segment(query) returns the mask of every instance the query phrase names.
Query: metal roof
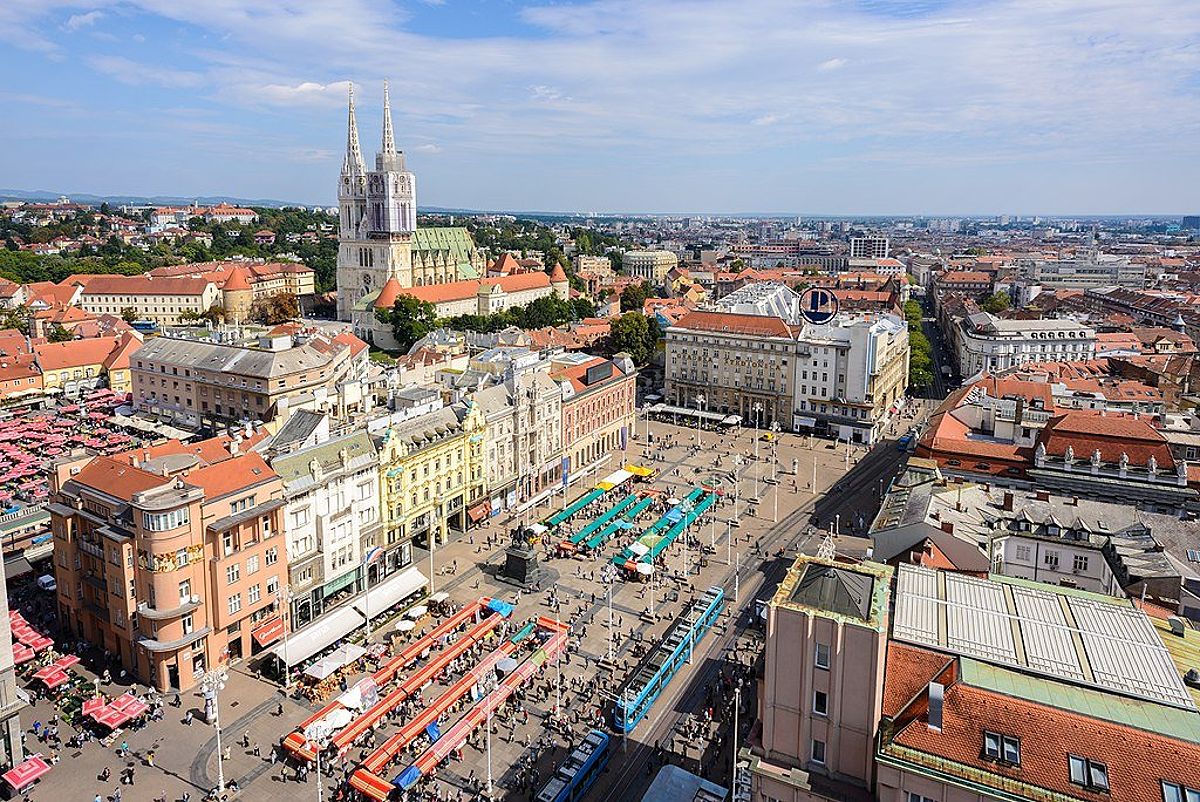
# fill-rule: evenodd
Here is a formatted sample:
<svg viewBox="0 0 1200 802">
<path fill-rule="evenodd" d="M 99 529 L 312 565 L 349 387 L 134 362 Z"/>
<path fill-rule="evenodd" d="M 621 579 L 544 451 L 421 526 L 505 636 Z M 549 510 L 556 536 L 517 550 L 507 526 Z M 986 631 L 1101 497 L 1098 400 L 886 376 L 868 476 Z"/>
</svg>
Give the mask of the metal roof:
<svg viewBox="0 0 1200 802">
<path fill-rule="evenodd" d="M 901 564 L 898 574 L 893 635 L 896 639 L 1118 693 L 1191 710 L 1197 709 L 1169 653 L 1146 616 L 1130 604 L 1094 594 L 1017 581 L 978 578 Z"/>
<path fill-rule="evenodd" d="M 870 616 L 874 576 L 842 569 L 835 566 L 809 562 L 790 597 L 791 601 L 811 607 L 834 612 L 840 615 L 867 620 Z"/>
</svg>

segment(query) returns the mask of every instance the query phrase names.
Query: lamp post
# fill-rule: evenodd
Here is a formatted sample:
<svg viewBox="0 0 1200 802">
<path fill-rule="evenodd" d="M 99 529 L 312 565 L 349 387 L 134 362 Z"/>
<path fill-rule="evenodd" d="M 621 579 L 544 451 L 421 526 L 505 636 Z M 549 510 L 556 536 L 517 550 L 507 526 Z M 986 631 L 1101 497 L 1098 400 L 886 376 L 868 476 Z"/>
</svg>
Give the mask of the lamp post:
<svg viewBox="0 0 1200 802">
<path fill-rule="evenodd" d="M 755 486 L 754 497 L 757 502 L 759 495 L 759 486 L 758 484 L 760 471 L 759 464 L 759 431 L 761 427 L 761 417 L 763 408 L 761 402 L 755 402 L 752 408 L 755 414 L 754 443 L 755 479 Z"/>
<path fill-rule="evenodd" d="M 290 665 L 288 661 L 288 623 L 290 619 L 290 607 L 293 597 L 289 584 L 276 589 L 276 599 L 279 606 L 281 620 L 283 624 L 283 656 L 285 668 L 285 678 L 284 691 L 285 695 L 290 691 Z"/>
<path fill-rule="evenodd" d="M 372 546 L 364 556 L 362 564 L 364 579 L 364 599 L 365 629 L 366 637 L 365 642 L 370 640 L 371 635 L 371 618 L 369 598 L 370 591 L 369 572 L 370 567 L 383 553 L 383 549 L 378 546 Z"/>
<path fill-rule="evenodd" d="M 707 398 L 702 394 L 698 394 L 695 398 L 698 412 L 697 419 L 697 451 L 701 450 L 701 414 Z"/>
<path fill-rule="evenodd" d="M 321 763 L 321 754 L 328 739 L 333 729 L 324 719 L 319 719 L 306 727 L 303 733 L 306 745 L 313 749 L 316 756 L 315 764 L 317 779 L 317 802 L 322 802 L 323 797 Z"/>
<path fill-rule="evenodd" d="M 612 582 L 608 583 L 608 659 L 610 663 L 613 661 L 613 618 L 612 593 Z M 651 600 L 651 605 L 653 609 L 653 594 Z"/>
<path fill-rule="evenodd" d="M 200 678 L 201 693 L 205 701 L 205 719 L 213 725 L 216 731 L 216 748 L 218 760 L 218 773 L 217 796 L 219 797 L 224 793 L 225 787 L 223 768 L 223 750 L 221 738 L 221 728 L 219 714 L 219 693 L 225 686 L 228 676 L 226 669 L 218 668 L 207 672 Z"/>
</svg>

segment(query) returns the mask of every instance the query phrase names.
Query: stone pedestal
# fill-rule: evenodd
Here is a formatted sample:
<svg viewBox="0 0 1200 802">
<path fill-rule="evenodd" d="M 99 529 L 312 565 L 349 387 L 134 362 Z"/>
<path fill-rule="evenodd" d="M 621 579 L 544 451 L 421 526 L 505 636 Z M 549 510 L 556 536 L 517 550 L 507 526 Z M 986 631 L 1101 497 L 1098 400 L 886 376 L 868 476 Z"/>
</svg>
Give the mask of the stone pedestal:
<svg viewBox="0 0 1200 802">
<path fill-rule="evenodd" d="M 547 570 L 539 563 L 535 549 L 530 542 L 531 538 L 527 530 L 520 527 L 512 532 L 512 542 L 505 552 L 505 561 L 499 573 L 499 578 L 507 582 L 529 589 L 537 589 L 547 577 Z"/>
</svg>

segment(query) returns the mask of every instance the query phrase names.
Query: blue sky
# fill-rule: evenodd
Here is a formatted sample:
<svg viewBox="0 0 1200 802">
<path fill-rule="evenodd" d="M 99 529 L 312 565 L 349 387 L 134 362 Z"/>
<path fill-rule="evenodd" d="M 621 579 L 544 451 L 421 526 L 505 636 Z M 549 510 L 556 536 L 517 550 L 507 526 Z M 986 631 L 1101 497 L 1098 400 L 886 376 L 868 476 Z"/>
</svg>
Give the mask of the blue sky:
<svg viewBox="0 0 1200 802">
<path fill-rule="evenodd" d="M 592 0 L 577 2 L 494 0 L 123 0 L 1 0 L 0 13 L 0 186 L 95 193 L 225 195 L 333 203 L 344 138 L 347 83 L 355 84 L 364 146 L 369 160 L 378 146 L 382 80 L 390 78 L 397 138 L 417 174 L 422 205 L 559 211 L 790 212 L 829 214 L 1116 213 L 1196 213 L 1200 203 L 1200 1 L 1184 0 Z"/>
</svg>

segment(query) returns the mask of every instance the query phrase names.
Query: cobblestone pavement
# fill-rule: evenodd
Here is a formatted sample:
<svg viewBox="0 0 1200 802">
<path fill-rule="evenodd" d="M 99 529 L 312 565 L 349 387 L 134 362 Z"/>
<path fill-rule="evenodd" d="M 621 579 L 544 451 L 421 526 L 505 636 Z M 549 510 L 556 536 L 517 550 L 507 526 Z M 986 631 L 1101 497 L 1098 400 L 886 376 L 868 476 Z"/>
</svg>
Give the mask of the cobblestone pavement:
<svg viewBox="0 0 1200 802">
<path fill-rule="evenodd" d="M 677 677 L 652 712 L 614 756 L 595 799 L 635 798 L 651 767 L 665 759 L 723 780 L 728 759 L 718 755 L 729 746 L 722 723 L 729 707 L 714 710 L 717 721 L 706 723 L 686 715 L 713 702 L 708 690 L 752 660 L 757 649 L 748 600 L 769 590 L 783 573 L 774 550 L 784 547 L 816 549 L 809 522 L 814 503 L 866 454 L 821 440 L 782 433 L 773 444 L 758 440 L 759 461 L 754 461 L 755 430 L 722 435 L 697 431 L 668 423 L 650 423 L 656 442 L 648 444 L 643 420 L 639 438 L 568 492 L 567 503 L 625 461 L 649 465 L 661 473 L 653 485 L 680 496 L 699 483 L 717 482 L 727 494 L 715 512 L 692 528 L 691 548 L 678 541 L 667 551 L 665 576 L 653 586 L 617 580 L 611 587 L 612 629 L 609 625 L 609 586 L 601 580 L 598 569 L 637 532 L 616 536 L 595 559 L 554 558 L 543 561 L 557 573 L 558 610 L 551 609 L 547 593 L 518 593 L 491 575 L 502 561 L 510 520 L 494 520 L 436 551 L 434 589 L 448 592 L 457 604 L 488 594 L 516 603 L 517 622 L 538 615 L 557 615 L 570 624 L 578 646 L 560 665 L 549 664 L 527 696 L 528 723 L 497 719 L 491 741 L 495 797 L 528 798 L 574 741 L 596 723 L 591 717 L 599 709 L 607 726 L 612 708 L 605 699 L 637 662 L 636 649 L 653 644 L 695 590 L 720 583 L 730 599 L 720 625 L 699 646 L 692 664 Z M 181 799 L 185 793 L 198 801 L 218 779 L 218 752 L 213 728 L 197 719 L 185 725 L 184 712 L 203 707 L 198 695 L 186 693 L 179 708 L 167 706 L 164 719 L 124 734 L 131 754 L 124 758 L 97 742 L 59 752 L 60 762 L 30 793 L 31 800 L 90 802 L 97 793 L 107 797 L 120 787 L 123 800 Z M 302 784 L 274 758 L 274 746 L 312 710 L 307 704 L 282 697 L 277 686 L 256 677 L 242 664 L 234 667 L 221 699 L 223 774 L 240 785 L 239 799 L 317 798 L 315 775 Z M 472 798 L 487 781 L 486 751 L 469 745 L 462 759 L 441 766 L 435 786 L 450 799 Z M 548 730 L 546 718 L 559 699 L 567 716 L 560 733 Z M 51 710 L 43 700 L 22 714 L 22 722 L 47 721 Z M 537 521 L 564 503 L 558 495 L 524 516 Z M 120 768 L 135 767 L 134 786 L 117 784 Z M 335 769 L 336 778 L 326 778 L 326 800 L 344 773 Z M 595 675 L 602 679 L 598 690 L 578 690 Z M 106 766 L 113 774 L 106 784 L 97 778 Z M 50 751 L 30 737 L 31 751 Z M 376 637 L 386 637 L 392 627 L 378 626 Z M 153 767 L 144 764 L 149 750 L 156 752 Z"/>
</svg>

